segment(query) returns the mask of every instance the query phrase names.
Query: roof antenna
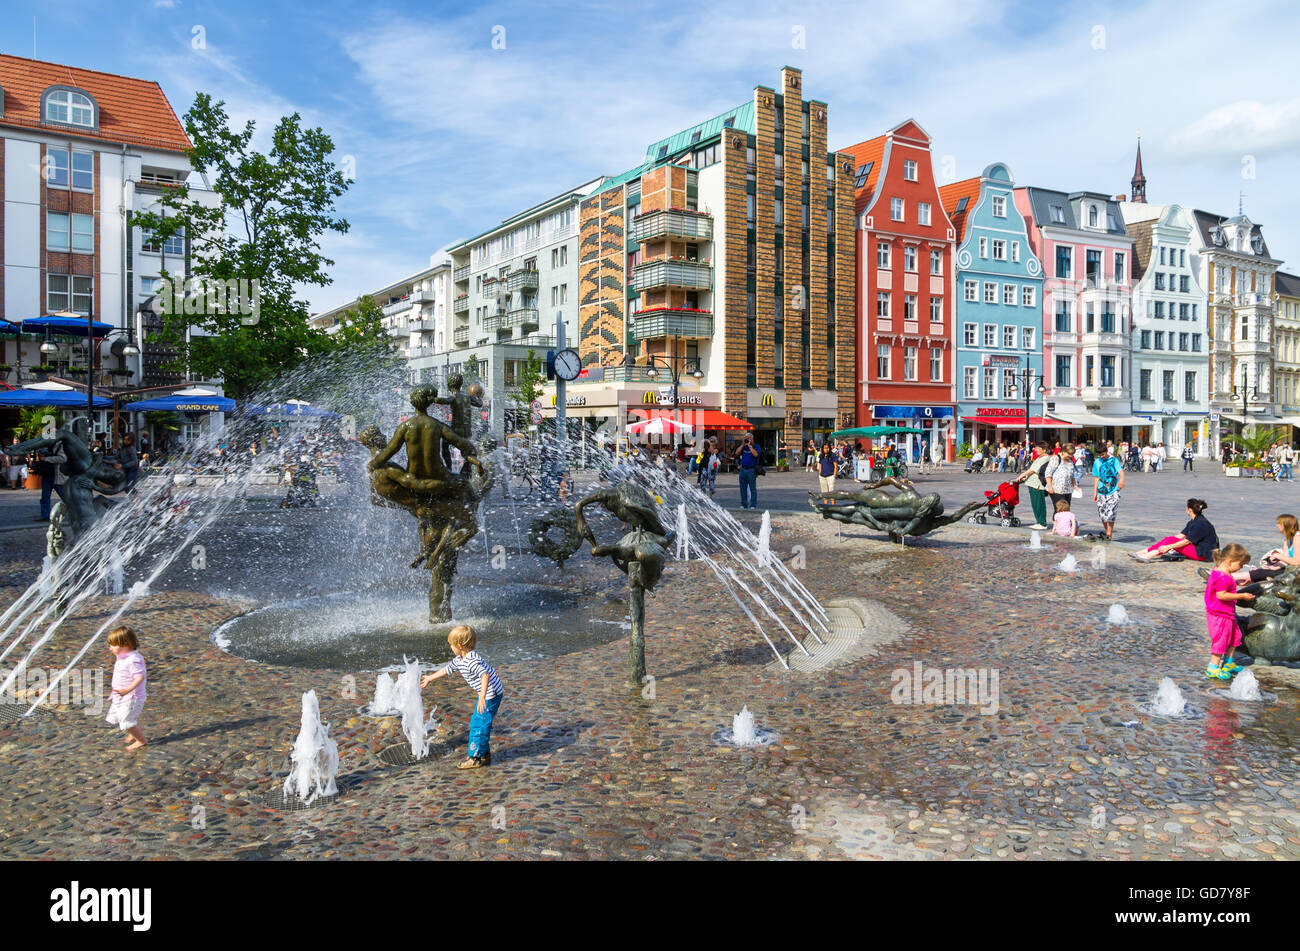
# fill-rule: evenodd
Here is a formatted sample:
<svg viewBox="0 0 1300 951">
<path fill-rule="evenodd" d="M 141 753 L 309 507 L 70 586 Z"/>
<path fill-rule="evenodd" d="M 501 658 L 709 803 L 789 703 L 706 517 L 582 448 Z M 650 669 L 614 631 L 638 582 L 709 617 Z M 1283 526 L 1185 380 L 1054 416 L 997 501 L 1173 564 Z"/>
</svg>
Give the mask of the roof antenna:
<svg viewBox="0 0 1300 951">
<path fill-rule="evenodd" d="M 36 18 L 37 17 L 33 16 L 33 59 L 36 59 Z"/>
<path fill-rule="evenodd" d="M 1239 191 L 1239 217 L 1244 217 L 1243 204 L 1244 197 L 1245 195 L 1244 191 Z"/>
</svg>

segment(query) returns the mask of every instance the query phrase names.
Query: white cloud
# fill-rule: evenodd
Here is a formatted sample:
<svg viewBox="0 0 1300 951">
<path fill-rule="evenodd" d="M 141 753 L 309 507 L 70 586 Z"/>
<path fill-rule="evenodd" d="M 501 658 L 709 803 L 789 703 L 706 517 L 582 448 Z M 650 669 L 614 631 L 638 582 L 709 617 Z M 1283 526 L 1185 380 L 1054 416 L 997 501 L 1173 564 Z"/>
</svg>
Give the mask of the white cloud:
<svg viewBox="0 0 1300 951">
<path fill-rule="evenodd" d="M 1176 132 L 1171 138 L 1171 145 L 1176 149 L 1204 156 L 1209 154 L 1233 156 L 1271 154 L 1297 149 L 1300 145 L 1300 98 L 1266 103 L 1255 100 L 1242 100 L 1211 110 Z"/>
</svg>

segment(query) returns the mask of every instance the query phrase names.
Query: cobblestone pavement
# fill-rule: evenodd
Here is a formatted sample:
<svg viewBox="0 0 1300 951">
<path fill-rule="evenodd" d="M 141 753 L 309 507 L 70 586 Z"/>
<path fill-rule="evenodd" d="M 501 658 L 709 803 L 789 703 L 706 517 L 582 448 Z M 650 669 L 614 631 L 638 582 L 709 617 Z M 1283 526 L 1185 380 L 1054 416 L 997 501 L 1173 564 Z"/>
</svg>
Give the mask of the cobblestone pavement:
<svg viewBox="0 0 1300 951">
<path fill-rule="evenodd" d="M 866 532 L 801 515 L 774 517 L 773 547 L 822 599 L 850 596 L 880 601 L 908 627 L 879 653 L 811 674 L 773 672 L 770 652 L 701 564 L 673 564 L 647 606 L 647 656 L 654 696 L 624 685 L 625 638 L 565 656 L 499 668 L 505 687 L 490 770 L 458 772 L 472 699 L 463 686 L 441 681 L 425 693 L 437 705 L 445 728 L 430 760 L 390 767 L 377 754 L 401 740 L 397 721 L 358 717 L 370 687 L 360 671 L 355 692 L 339 672 L 276 667 L 239 660 L 213 647 L 208 632 L 244 607 L 210 593 L 171 591 L 148 596 L 132 612 L 150 668 L 150 696 L 142 724 L 152 745 L 126 756 L 118 731 L 72 707 L 0 727 L 0 766 L 7 780 L 0 808 L 0 854 L 8 858 L 859 858 L 964 859 L 1293 858 L 1300 854 L 1297 692 L 1287 680 L 1266 681 L 1277 702 L 1251 705 L 1218 697 L 1201 674 L 1206 652 L 1200 582 L 1186 565 L 1139 566 L 1114 556 L 1102 571 L 1088 566 L 1089 546 L 1064 541 L 1030 552 L 1022 533 L 960 525 L 900 549 Z M 305 811 L 274 810 L 264 799 L 283 779 L 305 689 L 315 689 L 340 751 L 340 797 Z M 898 672 L 915 664 L 998 672 L 997 707 L 891 703 Z M 39 547 L 19 540 L 0 557 L 0 606 L 9 603 L 37 571 Z M 739 751 L 714 742 L 744 703 L 780 738 L 770 746 Z M 35 661 L 49 667 L 64 662 L 115 604 L 103 597 Z M 1163 676 L 1174 676 L 1195 710 L 1193 718 L 1170 721 L 1138 712 Z M 1103 620 L 1112 601 L 1126 605 L 1135 623 L 1118 629 Z M 1066 551 L 1076 551 L 1086 568 L 1070 575 L 1054 568 Z M 89 657 L 109 669 L 110 654 L 97 646 Z"/>
</svg>

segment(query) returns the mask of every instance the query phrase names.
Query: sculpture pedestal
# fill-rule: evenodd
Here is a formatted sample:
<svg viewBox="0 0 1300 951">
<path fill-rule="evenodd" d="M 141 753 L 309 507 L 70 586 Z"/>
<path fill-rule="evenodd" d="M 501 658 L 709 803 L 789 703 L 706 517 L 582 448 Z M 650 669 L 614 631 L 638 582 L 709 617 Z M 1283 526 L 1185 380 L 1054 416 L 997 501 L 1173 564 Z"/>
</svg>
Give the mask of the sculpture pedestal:
<svg viewBox="0 0 1300 951">
<path fill-rule="evenodd" d="M 629 683 L 639 688 L 643 683 L 646 675 L 645 656 L 644 622 L 645 618 L 644 590 L 638 584 L 633 584 L 630 591 L 629 610 L 631 626 L 629 642 Z"/>
</svg>

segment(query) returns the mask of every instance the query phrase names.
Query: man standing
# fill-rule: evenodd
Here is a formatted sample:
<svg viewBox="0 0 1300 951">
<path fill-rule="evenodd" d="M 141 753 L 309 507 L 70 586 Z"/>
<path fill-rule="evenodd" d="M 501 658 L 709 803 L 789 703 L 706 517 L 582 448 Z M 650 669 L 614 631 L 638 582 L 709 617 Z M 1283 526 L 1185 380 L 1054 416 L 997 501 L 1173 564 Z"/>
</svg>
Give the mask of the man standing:
<svg viewBox="0 0 1300 951">
<path fill-rule="evenodd" d="M 1113 443 L 1107 442 L 1105 455 L 1097 460 L 1093 465 L 1094 485 L 1093 499 L 1097 506 L 1099 515 L 1105 533 L 1100 540 L 1110 542 L 1113 538 L 1114 524 L 1120 499 L 1120 492 L 1124 486 L 1124 470 L 1115 456 Z"/>
<path fill-rule="evenodd" d="M 1293 466 L 1295 459 L 1295 451 L 1293 446 L 1288 443 L 1281 448 L 1282 470 L 1287 480 L 1293 482 Z"/>
<path fill-rule="evenodd" d="M 1181 454 L 1184 465 L 1184 471 L 1194 471 L 1193 462 L 1194 456 L 1194 452 L 1190 443 L 1185 446 Z"/>
<path fill-rule="evenodd" d="M 757 468 L 759 459 L 758 452 L 753 443 L 752 435 L 747 434 L 739 449 L 734 454 L 738 461 L 738 469 L 741 505 L 742 509 L 757 508 L 757 492 L 756 488 Z"/>
</svg>

